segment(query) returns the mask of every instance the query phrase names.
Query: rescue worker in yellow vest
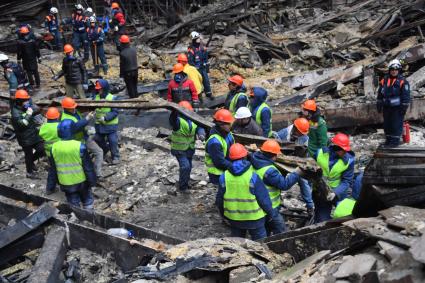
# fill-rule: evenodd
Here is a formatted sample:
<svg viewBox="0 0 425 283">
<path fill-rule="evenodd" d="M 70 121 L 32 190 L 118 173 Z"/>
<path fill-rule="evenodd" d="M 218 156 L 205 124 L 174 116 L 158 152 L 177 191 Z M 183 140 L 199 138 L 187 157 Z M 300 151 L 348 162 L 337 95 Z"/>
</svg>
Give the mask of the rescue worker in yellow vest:
<svg viewBox="0 0 425 283">
<path fill-rule="evenodd" d="M 239 75 L 235 75 L 228 78 L 228 85 L 229 91 L 225 99 L 224 108 L 230 111 L 234 117 L 237 110 L 241 107 L 248 107 L 249 101 L 246 91 L 243 78 Z"/>
<path fill-rule="evenodd" d="M 199 127 L 189 119 L 179 115 L 177 111 L 172 111 L 169 120 L 173 130 L 171 137 L 171 153 L 176 157 L 179 164 L 179 190 L 183 193 L 189 193 L 189 185 L 190 175 L 192 168 L 192 159 L 195 152 L 195 140 L 198 139 L 204 142 L 205 138 L 205 132 L 203 128 Z M 193 111 L 193 108 L 190 102 L 186 101 L 182 101 L 178 104 L 189 111 Z"/>
<path fill-rule="evenodd" d="M 315 223 L 322 222 L 331 219 L 331 213 L 333 205 L 335 205 L 339 202 L 342 201 L 348 196 L 349 190 L 353 183 L 354 173 L 354 162 L 355 158 L 354 154 L 351 150 L 349 137 L 342 133 L 337 133 L 331 140 L 331 146 L 322 148 L 318 150 L 315 156 L 316 161 L 323 171 L 323 176 L 329 188 L 327 194 L 324 196 L 320 196 L 317 188 L 313 188 L 313 198 L 315 205 Z"/>
<path fill-rule="evenodd" d="M 120 164 L 120 156 L 118 146 L 118 125 L 119 121 L 118 114 L 118 109 L 114 108 L 96 108 L 95 128 L 96 132 L 95 140 L 103 150 L 103 156 L 105 156 L 110 150 L 112 158 L 112 164 Z M 110 89 L 108 81 L 103 79 L 97 80 L 95 86 L 96 94 L 93 99 L 97 101 L 101 100 L 112 101 L 117 100 L 117 97 L 109 93 L 109 89 Z"/>
<path fill-rule="evenodd" d="M 268 236 L 278 234 L 284 232 L 286 228 L 285 222 L 283 217 L 279 212 L 281 205 L 281 191 L 287 191 L 300 180 L 300 175 L 302 175 L 302 169 L 297 168 L 295 172 L 291 173 L 284 177 L 274 165 L 277 155 L 281 154 L 281 148 L 279 144 L 276 140 L 269 139 L 263 143 L 260 149 L 261 151 L 253 153 L 250 158 L 252 164 L 254 169 L 265 185 L 268 190 L 274 211 L 273 218 L 267 221 L 266 228 Z"/>
<path fill-rule="evenodd" d="M 56 107 L 49 107 L 46 113 L 47 122 L 42 125 L 39 130 L 39 136 L 43 139 L 45 152 L 47 157 L 49 157 L 52 146 L 54 143 L 60 140 L 58 136 L 57 129 L 57 128 L 59 124 L 60 115 L 61 115 L 59 111 Z"/>
<path fill-rule="evenodd" d="M 232 161 L 232 165 L 220 176 L 219 185 L 216 197 L 216 204 L 221 214 L 230 222 L 231 230 L 231 236 L 245 238 L 248 231 L 252 240 L 258 240 L 266 237 L 267 235 L 265 227 L 266 219 L 273 219 L 275 212 L 272 207 L 268 191 L 261 179 L 257 174 L 251 164 L 246 158 L 248 153 L 243 145 L 236 143 L 230 147 L 229 157 Z"/>
<path fill-rule="evenodd" d="M 272 111 L 266 101 L 268 94 L 264 88 L 260 87 L 253 87 L 250 93 L 250 99 L 251 97 L 250 105 L 251 111 L 256 122 L 262 129 L 264 137 L 272 137 Z"/>
<path fill-rule="evenodd" d="M 362 187 L 363 172 L 361 172 L 357 174 L 357 175 L 354 179 L 354 184 L 352 189 L 351 196 L 346 198 L 337 204 L 337 205 L 332 215 L 332 218 L 339 218 L 347 216 L 352 215 L 353 210 L 357 200 L 359 199 Z"/>
<path fill-rule="evenodd" d="M 81 141 L 74 140 L 71 129 L 72 125 L 72 121 L 68 119 L 61 122 L 58 127 L 58 135 L 61 140 L 53 144 L 51 151 L 51 155 L 49 159 L 50 165 L 46 189 L 48 191 L 54 191 L 57 182 L 62 190 L 65 194 L 69 204 L 79 207 L 82 203 L 83 209 L 93 209 L 94 198 L 90 187 L 96 186 L 96 175 L 86 147 Z"/>
<path fill-rule="evenodd" d="M 215 126 L 210 131 L 205 147 L 205 162 L 209 177 L 209 181 L 213 184 L 218 185 L 220 175 L 226 170 L 233 166 L 229 159 L 229 148 L 235 142 L 233 136 L 230 131 L 231 130 L 231 126 L 234 121 L 232 114 L 227 109 L 219 109 L 214 115 L 214 120 Z"/>
</svg>

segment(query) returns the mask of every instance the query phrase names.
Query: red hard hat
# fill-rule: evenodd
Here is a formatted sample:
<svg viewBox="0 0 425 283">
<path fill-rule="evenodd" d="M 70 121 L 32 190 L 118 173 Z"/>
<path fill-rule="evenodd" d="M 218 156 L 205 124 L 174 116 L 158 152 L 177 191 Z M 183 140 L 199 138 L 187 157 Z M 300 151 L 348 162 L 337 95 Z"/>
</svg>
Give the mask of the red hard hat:
<svg viewBox="0 0 425 283">
<path fill-rule="evenodd" d="M 67 44 L 64 46 L 64 53 L 69 53 L 74 51 L 73 47 L 71 46 L 73 45 Z"/>
<path fill-rule="evenodd" d="M 229 150 L 229 158 L 232 160 L 236 160 L 241 159 L 247 156 L 248 155 L 248 151 L 246 149 L 243 145 L 239 143 L 232 144 Z"/>
<path fill-rule="evenodd" d="M 233 123 L 234 119 L 233 115 L 232 114 L 229 110 L 225 109 L 219 109 L 214 115 L 214 120 L 218 122 L 229 123 Z"/>
<path fill-rule="evenodd" d="M 97 90 L 103 89 L 102 88 L 102 87 L 99 81 L 96 81 L 95 88 Z"/>
<path fill-rule="evenodd" d="M 178 63 L 174 65 L 173 68 L 172 72 L 175 74 L 182 72 L 183 72 L 184 68 L 183 64 L 179 63 Z"/>
<path fill-rule="evenodd" d="M 294 121 L 294 125 L 298 130 L 298 131 L 304 135 L 308 134 L 310 125 L 307 119 L 303 118 L 299 118 Z"/>
<path fill-rule="evenodd" d="M 261 151 L 270 153 L 275 154 L 277 155 L 281 153 L 281 148 L 279 144 L 276 140 L 268 139 L 270 140 L 265 141 L 261 147 Z"/>
<path fill-rule="evenodd" d="M 181 63 L 180 62 L 186 63 L 188 62 L 188 58 L 186 54 L 182 53 L 181 53 L 178 55 L 177 62 Z"/>
<path fill-rule="evenodd" d="M 46 118 L 50 120 L 54 120 L 59 118 L 60 117 L 60 113 L 58 109 L 55 107 L 49 107 L 46 113 Z"/>
<path fill-rule="evenodd" d="M 130 38 L 126 35 L 121 35 L 120 40 L 119 38 L 120 43 L 130 43 Z"/>
<path fill-rule="evenodd" d="M 242 86 L 243 84 L 243 78 L 239 75 L 235 75 L 233 76 L 229 78 L 228 77 L 228 81 L 235 84 L 239 86 Z"/>
<path fill-rule="evenodd" d="M 25 34 L 29 33 L 29 28 L 26 26 L 22 26 L 19 31 L 20 31 L 21 34 Z"/>
<path fill-rule="evenodd" d="M 350 151 L 351 149 L 350 144 L 350 140 L 348 136 L 342 133 L 337 133 L 331 140 L 333 144 L 338 146 L 342 148 L 342 149 L 346 151 Z"/>
<path fill-rule="evenodd" d="M 67 109 L 73 109 L 77 107 L 77 104 L 74 99 L 69 97 L 65 97 L 61 102 L 62 108 Z"/>
<path fill-rule="evenodd" d="M 111 8 L 114 9 L 119 8 L 119 4 L 115 2 L 114 1 L 111 5 Z"/>
<path fill-rule="evenodd" d="M 304 108 L 302 109 L 310 110 L 315 112 L 317 110 L 317 106 L 315 102 L 315 100 L 312 99 L 305 101 L 302 106 Z"/>
<path fill-rule="evenodd" d="M 15 99 L 21 99 L 25 100 L 30 99 L 30 97 L 27 92 L 26 90 L 20 89 L 15 92 Z"/>
<path fill-rule="evenodd" d="M 193 108 L 190 102 L 186 101 L 182 101 L 178 103 L 178 105 L 184 107 L 184 108 L 189 110 L 192 111 L 193 111 Z"/>
</svg>

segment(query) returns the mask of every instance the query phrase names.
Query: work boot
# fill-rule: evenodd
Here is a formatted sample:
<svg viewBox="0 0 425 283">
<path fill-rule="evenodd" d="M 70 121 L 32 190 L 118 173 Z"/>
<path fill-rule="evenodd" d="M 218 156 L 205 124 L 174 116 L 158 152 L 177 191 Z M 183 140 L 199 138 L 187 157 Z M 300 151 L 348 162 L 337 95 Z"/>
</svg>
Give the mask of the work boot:
<svg viewBox="0 0 425 283">
<path fill-rule="evenodd" d="M 100 68 L 99 65 L 96 65 L 94 69 L 93 76 L 95 77 L 99 76 L 99 72 Z"/>
<path fill-rule="evenodd" d="M 33 180 L 40 179 L 36 173 L 32 172 L 30 173 L 26 173 L 26 178 L 33 179 Z"/>
<path fill-rule="evenodd" d="M 307 208 L 307 213 L 309 217 L 312 217 L 314 214 L 314 207 L 309 207 L 311 208 Z"/>
<path fill-rule="evenodd" d="M 113 159 L 112 162 L 113 165 L 117 165 L 120 164 L 120 160 L 118 159 Z"/>
<path fill-rule="evenodd" d="M 108 67 L 108 66 L 109 65 L 106 64 L 102 65 L 102 67 L 104 76 L 105 75 L 107 75 Z"/>
<path fill-rule="evenodd" d="M 47 190 L 45 191 L 46 195 L 50 195 L 55 193 L 59 190 L 56 188 L 53 190 Z"/>
</svg>

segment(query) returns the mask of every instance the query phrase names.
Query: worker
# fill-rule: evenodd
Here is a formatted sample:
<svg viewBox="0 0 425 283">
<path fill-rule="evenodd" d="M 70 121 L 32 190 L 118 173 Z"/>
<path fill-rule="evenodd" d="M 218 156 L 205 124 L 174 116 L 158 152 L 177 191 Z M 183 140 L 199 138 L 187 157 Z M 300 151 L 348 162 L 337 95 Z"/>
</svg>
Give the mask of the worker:
<svg viewBox="0 0 425 283">
<path fill-rule="evenodd" d="M 107 108 L 104 107 L 100 108 L 96 108 L 96 113 L 95 126 L 96 132 L 95 141 L 99 144 L 103 151 L 103 156 L 106 156 L 107 152 L 110 151 L 112 159 L 112 164 L 116 165 L 120 163 L 120 156 L 118 146 L 118 125 L 119 121 L 117 108 Z M 109 93 L 110 87 L 108 81 L 103 79 L 98 79 L 95 86 L 96 94 L 94 100 L 98 101 L 103 100 L 110 101 L 114 101 L 118 99 L 117 97 Z"/>
<path fill-rule="evenodd" d="M 235 121 L 232 125 L 232 129 L 230 130 L 234 133 L 239 134 L 247 134 L 251 135 L 262 136 L 263 132 L 259 125 L 252 119 L 252 115 L 250 110 L 246 107 L 241 107 L 236 111 L 235 116 Z"/>
<path fill-rule="evenodd" d="M 188 193 L 189 187 L 190 174 L 192 169 L 192 159 L 195 152 L 195 140 L 198 139 L 204 142 L 205 138 L 205 131 L 203 128 L 199 127 L 189 119 L 178 114 L 178 111 L 172 111 L 169 120 L 173 130 L 171 137 L 171 153 L 176 157 L 179 164 L 179 191 L 183 193 Z M 187 101 L 182 101 L 178 104 L 189 111 L 193 111 L 192 105 Z"/>
<path fill-rule="evenodd" d="M 332 218 L 339 218 L 348 216 L 353 214 L 352 213 L 355 205 L 360 196 L 361 191 L 362 187 L 363 172 L 361 172 L 354 176 L 354 182 L 351 194 L 351 196 L 347 196 L 346 198 L 339 202 L 337 204 L 334 211 L 333 210 Z"/>
<path fill-rule="evenodd" d="M 91 7 L 87 7 L 84 12 L 84 16 L 85 16 L 90 19 L 90 17 L 96 17 L 96 16 L 92 8 Z"/>
<path fill-rule="evenodd" d="M 395 147 L 399 146 L 403 128 L 404 118 L 410 103 L 410 88 L 409 83 L 402 74 L 402 66 L 399 60 L 395 59 L 390 62 L 388 67 L 390 72 L 380 81 L 377 98 L 377 108 L 379 113 L 383 113 L 384 123 L 384 131 L 386 139 L 384 145 L 387 147 Z"/>
<path fill-rule="evenodd" d="M 113 34 L 114 42 L 116 45 L 117 50 L 120 51 L 121 46 L 120 37 L 125 34 L 125 28 L 126 20 L 123 12 L 119 6 L 120 5 L 116 2 L 112 2 L 111 7 L 111 12 L 110 27 L 112 31 L 113 29 Z"/>
<path fill-rule="evenodd" d="M 20 31 L 22 38 L 17 41 L 17 60 L 19 65 L 22 59 L 22 64 L 25 71 L 29 80 L 31 87 L 40 88 L 40 78 L 38 70 L 38 63 L 41 63 L 41 57 L 38 46 L 35 40 L 29 36 L 29 29 L 25 26 L 20 29 Z"/>
<path fill-rule="evenodd" d="M 3 74 L 8 83 L 9 87 L 9 94 L 13 100 L 14 95 L 17 90 L 22 89 L 29 91 L 30 85 L 27 78 L 26 74 L 21 65 L 18 64 L 9 60 L 8 56 L 4 54 L 0 54 L 0 64 L 3 68 L 4 74 Z"/>
<path fill-rule="evenodd" d="M 231 168 L 232 164 L 229 159 L 229 148 L 235 142 L 233 136 L 230 131 L 231 129 L 231 125 L 234 121 L 232 114 L 227 109 L 220 109 L 214 113 L 214 122 L 215 126 L 211 129 L 208 139 L 205 146 L 205 163 L 209 177 L 209 181 L 213 184 L 218 185 L 220 175 L 227 169 Z"/>
<path fill-rule="evenodd" d="M 93 16 L 89 18 L 90 25 L 91 26 L 87 28 L 87 32 L 90 49 L 96 76 L 99 74 L 99 68 L 100 70 L 99 59 L 102 65 L 103 74 L 107 76 L 108 67 L 104 49 L 104 45 L 105 35 L 102 28 L 98 26 L 97 22 L 96 17 Z"/>
<path fill-rule="evenodd" d="M 286 231 L 286 227 L 283 216 L 279 212 L 281 205 L 281 191 L 288 191 L 293 185 L 299 181 L 301 175 L 303 174 L 301 169 L 297 168 L 295 172 L 289 174 L 285 177 L 282 176 L 279 170 L 275 167 L 274 162 L 279 154 L 281 154 L 281 148 L 279 144 L 276 140 L 268 139 L 270 140 L 265 141 L 261 147 L 259 152 L 255 152 L 251 157 L 251 162 L 255 171 L 259 176 L 268 190 L 272 204 L 272 206 L 275 211 L 273 214 L 273 218 L 269 219 L 266 224 L 266 229 L 269 236 L 273 234 L 278 234 Z"/>
<path fill-rule="evenodd" d="M 53 46 L 54 50 L 61 50 L 62 48 L 62 42 L 60 30 L 60 24 L 58 16 L 58 9 L 55 7 L 51 7 L 48 14 L 45 19 L 45 27 L 48 31 L 54 38 L 53 42 Z"/>
<path fill-rule="evenodd" d="M 19 40 L 23 39 L 24 36 L 27 36 L 28 38 L 33 40 L 36 41 L 36 38 L 31 25 L 27 23 L 22 23 L 16 28 L 17 40 Z M 29 30 L 28 34 L 22 34 L 21 32 L 21 28 L 22 28 L 24 27 Z"/>
<path fill-rule="evenodd" d="M 326 194 L 321 196 L 317 188 L 313 188 L 313 197 L 315 205 L 315 223 L 322 222 L 331 219 L 331 215 L 332 207 L 340 201 L 344 200 L 347 196 L 349 190 L 353 183 L 354 169 L 354 154 L 351 150 L 349 137 L 342 133 L 337 133 L 331 140 L 332 144 L 330 146 L 319 149 L 314 157 L 318 164 L 322 170 L 324 178 L 328 187 Z"/>
<path fill-rule="evenodd" d="M 176 61 L 184 66 L 184 72 L 188 77 L 194 84 L 199 98 L 200 98 L 200 96 L 203 91 L 203 80 L 202 76 L 197 69 L 189 64 L 188 63 L 188 59 L 186 54 L 182 53 L 180 53 Z"/>
<path fill-rule="evenodd" d="M 130 45 L 130 38 L 126 35 L 122 35 L 119 40 L 121 44 L 120 53 L 120 77 L 124 79 L 126 86 L 128 95 L 131 99 L 137 97 L 138 70 L 137 53 L 136 49 Z"/>
<path fill-rule="evenodd" d="M 65 76 L 65 88 L 66 96 L 71 97 L 81 98 L 85 98 L 85 92 L 88 88 L 87 81 L 87 74 L 85 66 L 83 62 L 79 59 L 74 56 L 74 48 L 70 44 L 66 44 L 64 47 L 65 56 L 62 63 L 62 69 L 58 74 L 53 77 L 53 80 L 57 81 L 60 77 Z"/>
<path fill-rule="evenodd" d="M 308 135 L 309 139 L 308 144 L 308 152 L 311 157 L 315 156 L 317 152 L 320 148 L 326 147 L 328 144 L 327 127 L 326 122 L 321 115 L 320 110 L 317 106 L 315 100 L 306 100 L 302 105 L 302 109 L 303 115 L 308 121 L 309 119 L 310 126 Z"/>
<path fill-rule="evenodd" d="M 168 101 L 178 103 L 182 101 L 188 101 L 192 104 L 196 111 L 199 107 L 199 103 L 198 96 L 194 83 L 189 79 L 187 75 L 184 71 L 184 66 L 180 63 L 178 63 L 173 66 L 173 70 L 174 78 L 169 82 L 167 96 Z"/>
<path fill-rule="evenodd" d="M 248 97 L 245 92 L 244 89 L 243 84 L 244 82 L 242 77 L 238 75 L 235 75 L 228 78 L 228 85 L 229 91 L 226 97 L 224 105 L 224 108 L 229 110 L 232 114 L 233 115 L 235 115 L 236 111 L 241 107 L 248 107 L 249 101 Z"/>
<path fill-rule="evenodd" d="M 89 58 L 89 49 L 86 29 L 88 25 L 88 17 L 83 14 L 83 6 L 80 4 L 76 4 L 74 12 L 72 14 L 70 19 L 64 20 L 64 24 L 71 24 L 73 28 L 72 41 L 72 45 L 80 55 L 81 58 L 80 48 L 83 47 L 84 51 L 83 59 L 86 63 Z"/>
<path fill-rule="evenodd" d="M 250 93 L 250 97 L 251 99 L 250 103 L 250 107 L 256 122 L 261 128 L 263 132 L 264 137 L 272 137 L 272 111 L 266 101 L 268 94 L 264 88 L 260 87 L 253 87 Z"/>
<path fill-rule="evenodd" d="M 44 143 L 44 148 L 46 156 L 50 157 L 51 148 L 53 144 L 59 140 L 57 129 L 58 125 L 59 125 L 61 113 L 59 111 L 56 107 L 49 107 L 47 111 L 45 117 L 46 115 L 47 122 L 42 125 L 39 130 L 39 136 L 43 139 Z"/>
<path fill-rule="evenodd" d="M 246 158 L 248 153 L 244 146 L 238 143 L 234 143 L 230 148 L 229 158 L 232 160 L 231 165 L 220 177 L 219 186 L 216 197 L 216 204 L 221 214 L 230 222 L 231 232 L 231 237 L 238 237 L 245 238 L 247 231 L 250 235 L 252 240 L 257 240 L 267 237 L 265 226 L 266 222 L 266 218 L 273 219 L 275 212 L 272 206 L 268 191 L 261 179 L 255 171 L 252 165 Z"/>
<path fill-rule="evenodd" d="M 44 146 L 42 140 L 38 134 L 37 124 L 34 118 L 36 113 L 39 112 L 38 108 L 30 102 L 30 97 L 26 90 L 17 90 L 15 94 L 15 102 L 11 110 L 11 122 L 14 129 L 17 140 L 19 144 L 22 148 L 25 156 L 26 173 L 26 177 L 32 179 L 36 179 L 37 177 L 36 173 L 37 169 L 34 164 L 34 161 L 44 156 Z"/>
<path fill-rule="evenodd" d="M 79 207 L 82 203 L 83 208 L 91 210 L 93 209 L 94 200 L 91 188 L 96 185 L 96 177 L 90 157 L 85 144 L 80 141 L 74 140 L 71 130 L 72 124 L 71 120 L 63 120 L 58 126 L 58 135 L 61 140 L 53 144 L 51 151 L 51 156 L 49 159 L 50 164 L 47 182 L 46 191 L 55 191 L 56 183 L 58 182 L 62 191 L 64 192 L 67 200 L 71 205 Z"/>
<path fill-rule="evenodd" d="M 201 41 L 201 37 L 199 33 L 194 30 L 191 35 L 192 42 L 188 49 L 188 63 L 196 68 L 202 76 L 202 81 L 206 97 L 212 98 L 212 92 L 208 74 L 209 72 L 208 52 L 206 48 Z"/>
</svg>

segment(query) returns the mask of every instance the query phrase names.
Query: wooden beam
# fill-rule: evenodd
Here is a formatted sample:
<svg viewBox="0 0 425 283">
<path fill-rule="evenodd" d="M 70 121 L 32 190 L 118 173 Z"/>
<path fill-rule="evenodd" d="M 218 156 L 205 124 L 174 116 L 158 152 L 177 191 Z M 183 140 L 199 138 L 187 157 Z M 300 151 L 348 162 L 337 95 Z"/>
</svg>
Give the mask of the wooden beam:
<svg viewBox="0 0 425 283">
<path fill-rule="evenodd" d="M 21 238 L 1 249 L 0 250 L 0 266 L 4 265 L 13 260 L 23 255 L 28 252 L 36 249 L 41 248 L 44 242 L 44 234 L 39 228 L 29 233 Z"/>
<path fill-rule="evenodd" d="M 367 97 L 374 97 L 376 96 L 374 82 L 374 78 L 375 74 L 374 69 L 373 67 L 366 67 L 364 71 L 363 79 L 364 91 L 364 95 Z"/>
</svg>

